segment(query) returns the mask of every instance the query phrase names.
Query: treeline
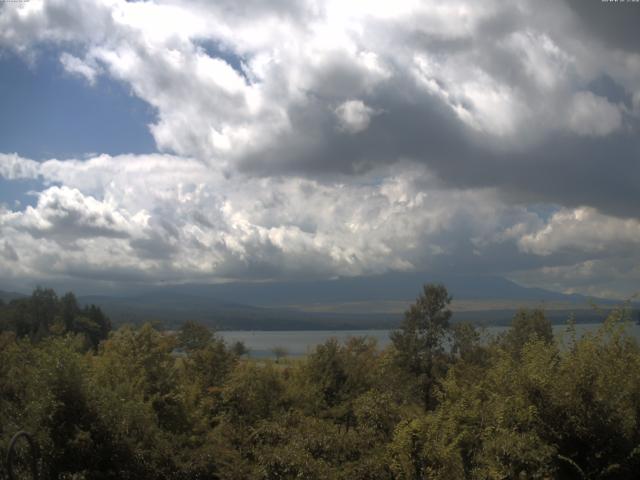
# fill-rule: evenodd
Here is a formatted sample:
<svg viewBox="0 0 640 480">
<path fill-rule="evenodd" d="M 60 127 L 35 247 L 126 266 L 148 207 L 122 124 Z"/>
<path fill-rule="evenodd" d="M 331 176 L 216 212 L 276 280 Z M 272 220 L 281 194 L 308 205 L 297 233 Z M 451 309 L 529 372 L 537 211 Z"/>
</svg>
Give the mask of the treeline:
<svg viewBox="0 0 640 480">
<path fill-rule="evenodd" d="M 75 295 L 70 292 L 59 298 L 54 290 L 38 287 L 33 292 L 31 296 L 12 300 L 6 304 L 0 299 L 0 332 L 11 331 L 19 338 L 28 337 L 31 341 L 36 341 L 50 335 L 63 335 L 69 333 L 80 334 L 90 346 L 96 348 L 101 341 L 106 339 L 111 329 L 111 322 L 98 306 L 91 305 L 80 308 Z"/>
<path fill-rule="evenodd" d="M 70 329 L 55 330 L 51 325 L 65 325 L 58 300 L 46 335 L 3 321 L 0 339 L 0 454 L 5 455 L 10 436 L 20 428 L 32 432 L 41 448 L 44 478 L 103 479 L 508 479 L 633 479 L 640 470 L 640 346 L 628 330 L 625 309 L 615 310 L 597 332 L 578 337 L 569 322 L 563 340 L 554 339 L 549 322 L 541 311 L 519 311 L 508 333 L 487 340 L 472 325 L 451 324 L 450 298 L 443 286 L 429 284 L 408 311 L 389 348 L 380 351 L 371 339 L 354 338 L 344 344 L 329 340 L 304 359 L 280 363 L 245 359 L 241 345 L 229 346 L 203 326 L 187 322 L 177 335 L 167 335 L 146 324 L 140 328 L 124 327 L 112 332 L 94 349 L 87 332 Z"/>
</svg>

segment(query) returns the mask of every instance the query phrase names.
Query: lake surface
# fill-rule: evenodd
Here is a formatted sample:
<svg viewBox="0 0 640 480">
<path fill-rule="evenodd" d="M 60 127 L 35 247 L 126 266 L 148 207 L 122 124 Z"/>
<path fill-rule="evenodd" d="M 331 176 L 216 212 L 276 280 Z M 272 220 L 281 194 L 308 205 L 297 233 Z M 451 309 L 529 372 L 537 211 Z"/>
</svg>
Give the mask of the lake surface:
<svg viewBox="0 0 640 480">
<path fill-rule="evenodd" d="M 292 357 L 303 356 L 313 352 L 316 346 L 331 338 L 335 338 L 342 343 L 352 337 L 360 337 L 365 336 L 375 339 L 379 347 L 383 348 L 389 345 L 390 341 L 389 335 L 391 330 L 321 330 L 317 331 L 222 331 L 216 332 L 229 343 L 237 341 L 242 341 L 250 351 L 249 356 L 253 358 L 270 358 L 274 357 L 272 350 L 276 347 L 282 347 L 286 349 L 287 355 Z M 595 330 L 603 324 L 578 324 L 575 331 L 579 335 Z M 496 326 L 491 326 L 484 329 L 485 335 L 494 336 L 508 329 L 510 327 Z M 633 324 L 628 327 L 630 332 L 640 340 L 640 325 Z M 557 337 L 567 330 L 565 325 L 554 325 L 553 330 Z"/>
</svg>

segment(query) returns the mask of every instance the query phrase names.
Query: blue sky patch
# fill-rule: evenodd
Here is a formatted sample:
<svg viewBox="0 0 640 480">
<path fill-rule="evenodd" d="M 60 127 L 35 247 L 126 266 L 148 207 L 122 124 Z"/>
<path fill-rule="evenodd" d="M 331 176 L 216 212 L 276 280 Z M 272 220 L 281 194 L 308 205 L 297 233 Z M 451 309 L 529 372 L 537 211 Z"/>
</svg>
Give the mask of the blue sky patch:
<svg viewBox="0 0 640 480">
<path fill-rule="evenodd" d="M 39 192 L 46 188 L 44 184 L 41 180 L 31 179 L 7 180 L 0 176 L 0 205 L 4 205 L 13 211 L 22 210 L 28 206 L 36 206 L 38 198 L 34 192 Z"/>
<path fill-rule="evenodd" d="M 34 66 L 28 65 L 24 60 L 9 52 L 0 52 L 0 104 L 2 111 L 0 118 L 0 153 L 17 153 L 21 156 L 38 160 L 53 158 L 81 158 L 91 153 L 106 153 L 112 155 L 127 153 L 149 153 L 158 151 L 147 125 L 155 120 L 155 113 L 153 108 L 130 93 L 124 85 L 103 76 L 98 78 L 95 85 L 91 86 L 84 79 L 73 76 L 66 72 L 59 61 L 61 51 L 51 49 L 41 52 Z"/>
</svg>

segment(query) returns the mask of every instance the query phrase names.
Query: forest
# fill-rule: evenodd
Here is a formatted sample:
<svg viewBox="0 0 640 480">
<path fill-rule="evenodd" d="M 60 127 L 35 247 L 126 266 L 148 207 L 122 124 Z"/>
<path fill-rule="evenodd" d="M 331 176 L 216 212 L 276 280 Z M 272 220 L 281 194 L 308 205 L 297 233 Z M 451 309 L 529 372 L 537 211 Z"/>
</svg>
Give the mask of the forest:
<svg viewBox="0 0 640 480">
<path fill-rule="evenodd" d="M 11 437 L 20 429 L 31 433 L 38 447 L 40 479 L 354 479 L 633 479 L 640 470 L 640 346 L 629 330 L 629 311 L 623 306 L 610 312 L 597 331 L 578 336 L 570 318 L 562 337 L 555 337 L 543 310 L 522 310 L 515 315 L 509 331 L 490 338 L 471 324 L 456 322 L 450 309 L 451 297 L 443 285 L 427 284 L 407 311 L 388 348 L 381 349 L 369 338 L 354 338 L 343 344 L 330 339 L 304 358 L 269 360 L 249 358 L 241 344 L 229 345 L 207 327 L 187 320 L 177 332 L 166 332 L 151 324 L 113 328 L 109 320 L 97 306 L 80 307 L 73 293 L 58 297 L 52 290 L 37 288 L 30 297 L 0 304 L 0 455 L 5 459 Z M 0 479 L 9 477 L 3 462 Z"/>
</svg>

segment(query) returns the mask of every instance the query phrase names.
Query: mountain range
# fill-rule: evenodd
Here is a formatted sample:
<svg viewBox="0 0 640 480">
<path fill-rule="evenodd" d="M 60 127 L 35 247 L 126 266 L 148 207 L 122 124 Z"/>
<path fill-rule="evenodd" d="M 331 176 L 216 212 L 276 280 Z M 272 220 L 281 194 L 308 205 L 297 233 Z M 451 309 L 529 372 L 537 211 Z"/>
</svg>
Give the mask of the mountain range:
<svg viewBox="0 0 640 480">
<path fill-rule="evenodd" d="M 542 307 L 554 323 L 565 322 L 571 313 L 580 322 L 600 321 L 606 313 L 592 309 L 591 302 L 599 305 L 605 312 L 618 302 L 606 299 L 591 299 L 579 294 L 569 295 L 537 288 L 527 288 L 499 276 L 446 276 L 432 277 L 426 273 L 407 273 L 392 273 L 375 276 L 289 282 L 256 282 L 213 284 L 189 284 L 153 287 L 132 294 L 104 295 L 86 295 L 78 297 L 81 304 L 95 304 L 101 307 L 116 324 L 156 321 L 168 328 L 175 328 L 186 320 L 200 321 L 219 329 L 257 330 L 359 329 L 392 328 L 398 325 L 403 313 L 419 294 L 424 283 L 432 282 L 445 284 L 453 297 L 454 321 L 465 320 L 483 324 L 508 324 L 518 308 Z M 0 291 L 0 298 L 7 301 L 21 294 Z"/>
</svg>

